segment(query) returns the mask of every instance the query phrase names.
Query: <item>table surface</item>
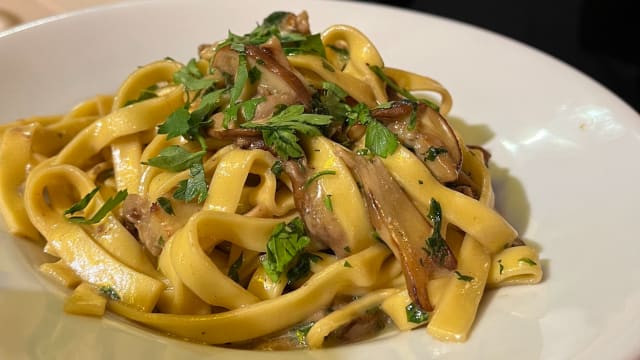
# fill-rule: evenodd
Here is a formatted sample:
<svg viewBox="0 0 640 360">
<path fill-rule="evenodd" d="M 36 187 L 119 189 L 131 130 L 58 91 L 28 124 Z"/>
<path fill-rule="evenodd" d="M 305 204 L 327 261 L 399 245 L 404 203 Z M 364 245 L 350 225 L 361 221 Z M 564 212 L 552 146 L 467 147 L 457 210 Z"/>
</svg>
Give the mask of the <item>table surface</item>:
<svg viewBox="0 0 640 360">
<path fill-rule="evenodd" d="M 634 19 L 636 12 L 631 9 L 632 2 L 601 0 L 523 0 L 519 1 L 505 0 L 486 0 L 481 2 L 465 0 L 431 1 L 409 0 L 380 0 L 376 2 L 442 16 L 479 26 L 515 39 L 539 49 L 575 67 L 601 83 L 640 112 L 640 56 L 637 50 L 637 36 L 640 32 L 640 23 Z M 92 6 L 131 0 L 1 0 L 0 5 L 0 31 L 19 24 L 48 16 Z"/>
</svg>

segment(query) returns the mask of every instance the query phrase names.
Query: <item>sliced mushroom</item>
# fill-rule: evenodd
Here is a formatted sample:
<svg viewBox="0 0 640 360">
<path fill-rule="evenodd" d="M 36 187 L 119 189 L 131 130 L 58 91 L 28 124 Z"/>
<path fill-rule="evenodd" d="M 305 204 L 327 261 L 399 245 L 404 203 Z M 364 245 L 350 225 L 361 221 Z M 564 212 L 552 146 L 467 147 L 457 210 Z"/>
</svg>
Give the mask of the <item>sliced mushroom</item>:
<svg viewBox="0 0 640 360">
<path fill-rule="evenodd" d="M 420 103 L 415 105 L 405 101 L 392 102 L 391 107 L 374 109 L 371 112 L 374 117 L 385 124 L 392 132 L 396 134 L 401 142 L 415 153 L 426 165 L 434 176 L 442 183 L 455 181 L 458 177 L 462 162 L 462 154 L 461 145 L 456 133 L 441 114 L 424 104 Z M 415 111 L 416 118 L 415 129 L 410 129 L 411 114 Z"/>
<path fill-rule="evenodd" d="M 178 207 L 174 206 L 175 215 L 171 215 L 164 211 L 157 202 L 152 202 L 142 196 L 135 194 L 129 194 L 123 204 L 122 213 L 126 223 L 127 222 L 136 229 L 138 239 L 152 255 L 157 256 L 161 253 L 165 242 L 179 229 L 184 226 L 191 215 L 195 214 L 199 210 L 199 206 L 189 204 L 185 204 Z"/>
<path fill-rule="evenodd" d="M 379 236 L 390 248 L 402 266 L 408 292 L 412 300 L 428 311 L 433 309 L 427 293 L 427 283 L 431 273 L 439 267 L 424 249 L 425 245 L 425 240 L 433 234 L 433 228 L 415 207 L 411 200 L 394 180 L 379 158 L 368 159 L 357 155 L 346 149 L 339 147 L 338 154 L 351 169 L 354 174 L 361 182 L 362 190 L 369 212 L 371 221 Z M 448 268 L 455 268 L 457 262 L 451 251 L 445 243 L 447 252 L 443 264 Z"/>
<path fill-rule="evenodd" d="M 296 160 L 288 160 L 284 162 L 283 167 L 284 171 L 289 177 L 292 183 L 294 199 L 295 204 L 305 225 L 307 231 L 312 241 L 313 247 L 320 249 L 330 247 L 339 258 L 348 255 L 346 249 L 347 245 L 345 232 L 335 216 L 326 206 L 324 202 L 325 195 L 322 188 L 317 181 L 309 181 L 310 177 L 315 173 L 309 169 L 306 164 L 306 160 L 303 158 Z"/>
</svg>

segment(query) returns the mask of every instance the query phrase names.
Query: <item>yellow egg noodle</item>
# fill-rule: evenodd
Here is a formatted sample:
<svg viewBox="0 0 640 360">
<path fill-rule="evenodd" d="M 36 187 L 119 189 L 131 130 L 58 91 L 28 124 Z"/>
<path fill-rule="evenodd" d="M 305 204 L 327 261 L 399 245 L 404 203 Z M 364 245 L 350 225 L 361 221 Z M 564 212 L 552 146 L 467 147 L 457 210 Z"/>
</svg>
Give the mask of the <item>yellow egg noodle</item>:
<svg viewBox="0 0 640 360">
<path fill-rule="evenodd" d="M 494 195 L 487 166 L 489 154 L 480 148 L 467 146 L 445 119 L 452 106 L 450 93 L 434 79 L 386 66 L 376 48 L 361 31 L 346 25 L 331 26 L 321 34 L 310 34 L 306 13 L 275 12 L 250 33 L 200 47 L 198 58 L 185 65 L 169 58 L 140 67 L 127 78 L 114 96 L 97 96 L 82 103 L 63 116 L 31 117 L 0 126 L 0 208 L 10 233 L 36 241 L 47 240 L 43 250 L 55 259 L 40 266 L 40 271 L 73 290 L 63 309 L 70 313 L 100 316 L 107 310 L 165 333 L 203 343 L 269 349 L 318 347 L 369 337 L 390 323 L 402 331 L 424 326 L 429 334 L 443 341 L 466 341 L 486 288 L 540 282 L 542 275 L 537 249 L 524 244 L 514 229 L 494 208 Z M 412 93 L 418 91 L 439 95 L 439 103 Z"/>
</svg>

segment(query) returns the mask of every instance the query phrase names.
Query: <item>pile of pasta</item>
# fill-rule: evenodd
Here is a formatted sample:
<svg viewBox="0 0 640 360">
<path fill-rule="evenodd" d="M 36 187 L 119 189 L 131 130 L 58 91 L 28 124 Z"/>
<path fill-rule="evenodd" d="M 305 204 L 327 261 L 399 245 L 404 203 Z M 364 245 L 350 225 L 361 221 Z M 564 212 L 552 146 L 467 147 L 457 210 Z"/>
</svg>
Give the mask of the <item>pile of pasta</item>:
<svg viewBox="0 0 640 360">
<path fill-rule="evenodd" d="M 0 208 L 10 233 L 36 241 L 45 240 L 44 251 L 56 260 L 40 265 L 41 272 L 73 290 L 65 303 L 66 312 L 100 316 L 107 310 L 157 330 L 196 342 L 256 347 L 265 349 L 321 347 L 330 339 L 357 340 L 393 323 L 401 331 L 423 326 L 435 338 L 446 341 L 466 341 L 486 288 L 540 282 L 542 274 L 537 251 L 520 240 L 516 231 L 495 209 L 486 150 L 466 145 L 445 119 L 452 105 L 449 92 L 434 79 L 386 66 L 374 45 L 357 29 L 344 25 L 331 26 L 321 34 L 310 34 L 307 14 L 273 13 L 252 32 L 200 47 L 198 58 L 184 64 L 169 58 L 137 68 L 113 96 L 94 96 L 61 116 L 30 117 L 0 126 Z M 439 95 L 440 103 L 413 94 L 417 91 Z"/>
</svg>

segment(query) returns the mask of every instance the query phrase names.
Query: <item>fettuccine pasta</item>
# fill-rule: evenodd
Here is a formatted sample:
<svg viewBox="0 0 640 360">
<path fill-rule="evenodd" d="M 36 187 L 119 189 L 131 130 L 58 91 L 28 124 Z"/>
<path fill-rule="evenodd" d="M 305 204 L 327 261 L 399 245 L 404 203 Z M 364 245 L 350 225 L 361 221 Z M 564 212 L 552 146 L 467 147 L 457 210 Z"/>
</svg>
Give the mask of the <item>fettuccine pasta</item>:
<svg viewBox="0 0 640 360">
<path fill-rule="evenodd" d="M 346 25 L 334 25 L 320 34 L 311 34 L 306 13 L 275 12 L 251 32 L 200 46 L 198 57 L 184 64 L 169 58 L 139 67 L 125 80 L 114 96 L 96 96 L 78 105 L 65 115 L 27 118 L 0 126 L 0 209 L 11 234 L 36 241 L 45 239 L 44 251 L 57 260 L 40 266 L 42 273 L 73 290 L 63 309 L 70 313 L 99 316 L 108 310 L 161 332 L 202 343 L 264 349 L 316 348 L 366 338 L 391 325 L 402 331 L 422 327 L 440 341 L 466 341 L 486 288 L 537 283 L 543 277 L 537 250 L 523 243 L 512 226 L 495 210 L 486 150 L 467 145 L 445 119 L 453 104 L 448 90 L 431 78 L 387 66 L 374 45 L 361 31 Z"/>
</svg>

